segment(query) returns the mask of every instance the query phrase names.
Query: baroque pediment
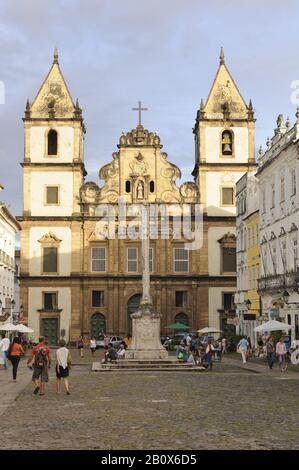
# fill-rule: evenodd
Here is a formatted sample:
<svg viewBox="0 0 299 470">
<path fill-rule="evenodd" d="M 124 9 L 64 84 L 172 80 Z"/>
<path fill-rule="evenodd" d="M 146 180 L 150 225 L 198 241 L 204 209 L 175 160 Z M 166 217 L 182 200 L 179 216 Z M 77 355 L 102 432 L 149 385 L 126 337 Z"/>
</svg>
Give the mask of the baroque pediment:
<svg viewBox="0 0 299 470">
<path fill-rule="evenodd" d="M 62 240 L 57 237 L 53 232 L 48 232 L 48 233 L 42 236 L 38 241 L 39 243 L 44 244 L 59 244 Z"/>
</svg>

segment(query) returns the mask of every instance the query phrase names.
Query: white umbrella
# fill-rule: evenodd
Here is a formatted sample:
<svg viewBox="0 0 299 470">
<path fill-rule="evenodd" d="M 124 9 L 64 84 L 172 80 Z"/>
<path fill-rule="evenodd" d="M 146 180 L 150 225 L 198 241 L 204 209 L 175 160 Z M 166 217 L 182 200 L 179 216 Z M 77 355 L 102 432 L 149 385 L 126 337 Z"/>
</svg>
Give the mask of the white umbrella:
<svg viewBox="0 0 299 470">
<path fill-rule="evenodd" d="M 295 327 L 291 325 L 286 323 L 280 322 L 276 320 L 271 320 L 267 322 L 254 328 L 254 331 L 258 332 L 262 332 L 264 331 L 266 332 L 284 330 L 289 330 L 294 328 Z"/>
<path fill-rule="evenodd" d="M 216 328 L 210 327 L 206 327 L 197 331 L 199 332 L 197 333 L 202 333 L 206 334 L 211 333 L 221 333 L 222 331 Z"/>
<path fill-rule="evenodd" d="M 17 331 L 16 327 L 17 326 L 11 323 L 5 323 L 7 324 L 0 325 L 0 331 Z"/>
<path fill-rule="evenodd" d="M 22 333 L 33 333 L 34 331 L 34 330 L 30 328 L 25 325 L 22 324 L 16 325 L 16 330 L 14 330 Z"/>
</svg>

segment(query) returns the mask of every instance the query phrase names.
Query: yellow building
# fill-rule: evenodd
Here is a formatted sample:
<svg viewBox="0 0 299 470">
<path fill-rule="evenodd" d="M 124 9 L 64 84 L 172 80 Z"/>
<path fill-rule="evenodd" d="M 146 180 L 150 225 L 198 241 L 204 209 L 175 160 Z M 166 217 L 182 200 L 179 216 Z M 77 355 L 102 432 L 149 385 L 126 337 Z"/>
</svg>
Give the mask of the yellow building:
<svg viewBox="0 0 299 470">
<path fill-rule="evenodd" d="M 247 290 L 248 294 L 247 298 L 251 303 L 251 305 L 248 301 L 248 314 L 254 315 L 257 319 L 260 315 L 260 300 L 259 295 L 257 291 L 258 285 L 258 280 L 260 276 L 260 254 L 259 231 L 259 210 L 254 211 L 256 212 L 251 213 L 245 221 L 246 225 L 247 237 L 247 248 L 246 253 L 248 273 Z"/>
</svg>

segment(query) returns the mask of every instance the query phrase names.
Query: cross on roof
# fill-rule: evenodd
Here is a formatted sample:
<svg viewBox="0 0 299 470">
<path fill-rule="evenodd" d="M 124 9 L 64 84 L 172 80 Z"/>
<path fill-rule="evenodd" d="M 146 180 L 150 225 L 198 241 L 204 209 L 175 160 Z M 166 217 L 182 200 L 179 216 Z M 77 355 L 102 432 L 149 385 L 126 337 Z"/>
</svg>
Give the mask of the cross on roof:
<svg viewBox="0 0 299 470">
<path fill-rule="evenodd" d="M 140 100 L 138 103 L 138 107 L 136 108 L 132 108 L 132 110 L 137 111 L 138 111 L 138 115 L 139 125 L 142 125 L 141 120 L 141 113 L 142 111 L 146 111 L 149 109 L 147 108 L 142 108 L 142 103 Z"/>
</svg>

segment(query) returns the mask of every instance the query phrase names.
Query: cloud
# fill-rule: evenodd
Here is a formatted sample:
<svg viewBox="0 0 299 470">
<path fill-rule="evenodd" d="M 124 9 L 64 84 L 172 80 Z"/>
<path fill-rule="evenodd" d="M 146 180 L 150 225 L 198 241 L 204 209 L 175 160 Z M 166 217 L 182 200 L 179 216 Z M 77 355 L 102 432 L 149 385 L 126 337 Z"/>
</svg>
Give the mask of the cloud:
<svg viewBox="0 0 299 470">
<path fill-rule="evenodd" d="M 207 2 L 202 0 L 150 0 L 141 2 L 137 0 L 69 0 L 42 2 L 37 0 L 9 1 L 0 0 L 0 55 L 1 59 L 0 80 L 6 84 L 6 105 L 0 105 L 1 138 L 0 143 L 0 181 L 7 187 L 0 196 L 10 203 L 15 213 L 21 214 L 22 200 L 21 181 L 22 173 L 19 163 L 23 157 L 23 138 L 22 117 L 27 97 L 33 99 L 51 65 L 54 46 L 58 46 L 61 67 L 74 99 L 78 97 L 82 106 L 87 127 L 85 154 L 86 165 L 91 177 L 97 179 L 97 169 L 111 160 L 111 154 L 116 148 L 120 134 L 136 125 L 136 114 L 130 110 L 141 99 L 150 110 L 144 114 L 144 123 L 150 130 L 158 131 L 169 160 L 183 167 L 183 179 L 191 179 L 190 172 L 194 163 L 194 141 L 192 131 L 194 120 L 201 98 L 207 96 L 217 69 L 220 45 L 225 47 L 226 61 L 245 99 L 253 98 L 257 118 L 256 146 L 263 144 L 274 127 L 277 114 L 284 111 L 293 119 L 295 108 L 290 101 L 290 82 L 299 78 L 297 54 L 298 1 L 271 1 L 271 10 L 267 2 L 253 0 L 249 3 L 235 0 Z"/>
</svg>

